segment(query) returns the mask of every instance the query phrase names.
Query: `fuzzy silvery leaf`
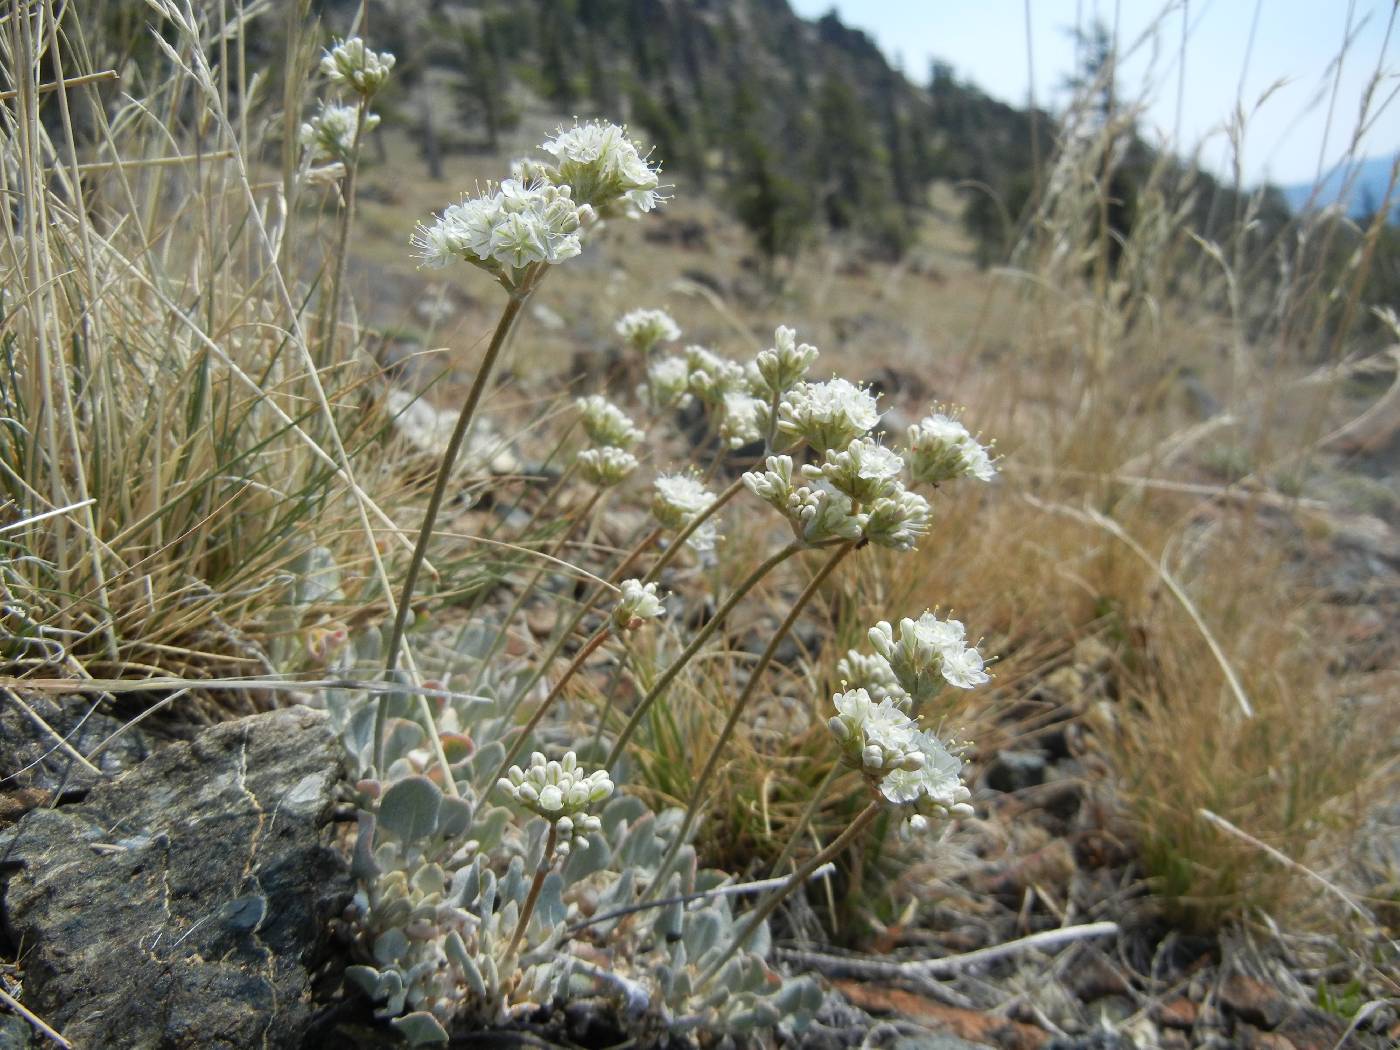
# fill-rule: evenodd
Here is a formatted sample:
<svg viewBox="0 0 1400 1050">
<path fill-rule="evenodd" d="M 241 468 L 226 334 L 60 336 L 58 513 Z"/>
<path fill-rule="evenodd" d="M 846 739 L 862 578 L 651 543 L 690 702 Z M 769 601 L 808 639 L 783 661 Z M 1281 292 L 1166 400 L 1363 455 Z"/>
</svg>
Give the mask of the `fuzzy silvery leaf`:
<svg viewBox="0 0 1400 1050">
<path fill-rule="evenodd" d="M 374 942 L 372 953 L 376 961 L 383 967 L 390 967 L 401 958 L 407 952 L 409 945 L 407 937 L 401 929 L 391 928 L 379 935 Z"/>
<path fill-rule="evenodd" d="M 523 902 L 526 892 L 527 884 L 524 861 L 521 857 L 517 856 L 512 858 L 504 878 L 500 880 L 498 892 L 501 899 L 506 902 Z"/>
<path fill-rule="evenodd" d="M 426 896 L 442 894 L 446 887 L 446 877 L 441 865 L 430 863 L 419 868 L 412 874 L 411 883 L 415 890 Z"/>
<path fill-rule="evenodd" d="M 683 936 L 687 952 L 691 959 L 698 961 L 718 945 L 725 924 L 713 910 L 708 908 L 687 914 Z"/>
<path fill-rule="evenodd" d="M 772 1004 L 759 1000 L 747 1009 L 737 1011 L 727 1016 L 726 1020 L 729 1027 L 739 1031 L 746 1031 L 775 1025 L 781 1018 L 780 1012 Z"/>
<path fill-rule="evenodd" d="M 446 900 L 455 907 L 465 907 L 475 901 L 479 890 L 482 858 L 479 853 L 470 865 L 465 866 L 454 873 Z"/>
<path fill-rule="evenodd" d="M 411 843 L 429 837 L 436 831 L 438 813 L 443 794 L 432 781 L 422 776 L 411 776 L 392 784 L 381 797 L 378 808 L 378 823 L 380 828 L 404 842 Z"/>
<path fill-rule="evenodd" d="M 500 842 L 505 829 L 510 819 L 510 811 L 504 807 L 492 806 L 483 818 L 478 821 L 473 834 L 479 843 L 479 849 L 483 852 L 488 852 L 496 847 Z"/>
<path fill-rule="evenodd" d="M 358 830 L 351 861 L 351 873 L 354 878 L 362 882 L 369 882 L 381 872 L 375 860 L 374 847 L 374 837 L 375 821 L 372 813 L 361 810 L 358 814 Z"/>
<path fill-rule="evenodd" d="M 299 609 L 324 602 L 341 601 L 343 597 L 340 573 L 331 551 L 323 546 L 314 546 L 295 559 L 289 567 L 294 579 L 292 603 Z"/>
<path fill-rule="evenodd" d="M 471 801 L 465 798 L 445 797 L 441 801 L 438 815 L 437 830 L 438 835 L 445 838 L 456 839 L 466 834 L 471 827 L 474 814 L 474 807 Z"/>
<path fill-rule="evenodd" d="M 684 906 L 681 900 L 677 899 L 659 909 L 657 918 L 654 924 L 654 931 L 661 939 L 668 942 L 677 940 L 682 936 L 684 921 Z M 680 887 L 677 880 L 676 891 Z"/>
<path fill-rule="evenodd" d="M 506 756 L 505 746 L 498 740 L 492 740 L 477 749 L 472 756 L 461 764 L 462 777 L 475 784 L 486 771 L 497 769 Z"/>
<path fill-rule="evenodd" d="M 573 850 L 566 859 L 561 870 L 566 881 L 570 884 L 577 883 L 588 876 L 607 868 L 612 858 L 612 850 L 600 832 L 590 833 L 586 838 L 590 848 Z"/>
<path fill-rule="evenodd" d="M 532 871 L 539 868 L 544 858 L 544 854 L 550 822 L 543 819 L 532 819 L 525 829 L 527 842 L 525 856 L 525 865 Z"/>
<path fill-rule="evenodd" d="M 494 873 L 489 868 L 482 870 L 481 885 L 478 897 L 479 908 L 478 913 L 484 918 L 491 916 L 495 909 L 497 897 L 497 880 Z"/>
<path fill-rule="evenodd" d="M 375 704 L 360 704 L 345 726 L 342 736 L 345 748 L 361 769 L 368 769 L 372 763 L 374 746 Z"/>
<path fill-rule="evenodd" d="M 380 991 L 380 972 L 372 967 L 361 965 L 352 965 L 345 968 L 345 978 L 362 991 L 368 998 L 377 1001 L 381 998 Z"/>
<path fill-rule="evenodd" d="M 603 832 L 611 843 L 618 841 L 615 834 L 618 828 L 637 820 L 649 812 L 645 803 L 635 795 L 617 795 L 605 805 L 600 816 Z"/>
<path fill-rule="evenodd" d="M 399 1032 L 410 1046 L 442 1045 L 449 1041 L 448 1033 L 431 1013 L 423 1011 L 417 1011 L 391 1019 L 390 1024 Z"/>
<path fill-rule="evenodd" d="M 664 848 L 658 841 L 655 834 L 655 817 L 648 813 L 632 824 L 618 852 L 618 864 L 627 867 L 651 867 L 658 863 L 662 857 Z"/>
<path fill-rule="evenodd" d="M 472 993 L 479 998 L 485 999 L 487 991 L 479 968 L 467 950 L 464 942 L 456 931 L 449 931 L 444 941 L 444 951 L 462 975 Z"/>
<path fill-rule="evenodd" d="M 534 913 L 534 920 L 540 924 L 542 929 L 547 931 L 564 921 L 567 911 L 562 896 L 565 881 L 557 871 L 549 874 L 544 880 Z"/>
<path fill-rule="evenodd" d="M 391 1016 L 400 1012 L 404 1009 L 407 990 L 403 974 L 396 969 L 389 969 L 379 974 L 376 999 L 382 1003 L 381 1007 L 374 1012 L 377 1017 Z"/>
</svg>

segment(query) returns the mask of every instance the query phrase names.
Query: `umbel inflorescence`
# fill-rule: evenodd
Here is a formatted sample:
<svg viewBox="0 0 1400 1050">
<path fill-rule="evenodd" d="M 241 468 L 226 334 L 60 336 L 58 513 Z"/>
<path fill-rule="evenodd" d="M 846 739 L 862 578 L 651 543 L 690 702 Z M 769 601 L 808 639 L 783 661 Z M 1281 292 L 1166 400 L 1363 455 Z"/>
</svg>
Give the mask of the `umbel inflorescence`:
<svg viewBox="0 0 1400 1050">
<path fill-rule="evenodd" d="M 420 225 L 412 242 L 423 265 L 440 268 L 457 259 L 485 269 L 513 291 L 528 291 L 537 267 L 558 264 L 579 254 L 588 229 L 602 217 L 631 210 L 650 211 L 661 201 L 659 174 L 620 127 L 593 121 L 566 129 L 540 147 L 555 158 L 553 163 L 530 160 L 517 161 L 512 176 L 445 209 L 432 223 Z"/>
<path fill-rule="evenodd" d="M 644 307 L 618 318 L 614 334 L 635 362 L 636 403 L 624 406 L 597 392 L 576 399 L 572 419 L 584 437 L 556 491 L 583 486 L 585 516 L 611 500 L 631 498 L 650 507 L 653 523 L 632 550 L 619 555 L 585 544 L 581 589 L 567 607 L 537 572 L 516 600 L 557 601 L 569 615 L 551 648 L 515 656 L 497 642 L 474 648 L 440 675 L 474 674 L 474 690 L 430 704 L 420 694 L 385 692 L 369 707 L 327 700 L 342 721 L 362 811 L 354 868 L 359 889 L 344 919 L 362 958 L 347 974 L 412 1044 L 444 1043 L 453 1024 L 506 1024 L 583 996 L 611 998 L 630 1035 L 643 1045 L 671 1032 L 701 1031 L 709 1041 L 759 1028 L 803 1025 L 821 1000 L 812 982 L 781 977 L 768 964 L 767 918 L 780 900 L 860 827 L 805 862 L 782 888 L 736 916 L 736 896 L 710 892 L 689 839 L 729 737 L 763 684 L 775 649 L 828 573 L 865 547 L 909 552 L 930 531 L 932 489 L 958 479 L 988 480 L 996 473 L 992 454 L 953 416 L 937 410 L 910 429 L 903 448 L 881 431 L 876 394 L 839 376 L 811 377 L 819 352 L 784 325 L 752 360 L 735 360 L 700 344 L 681 345 L 681 327 L 666 311 Z M 619 126 L 590 120 L 561 130 L 503 178 L 447 207 L 411 237 L 419 261 L 432 268 L 460 260 L 488 273 L 507 291 L 507 304 L 453 433 L 465 435 L 521 307 L 550 268 L 578 256 L 606 218 L 652 211 L 662 200 L 659 170 Z M 872 651 L 846 654 L 830 726 L 841 763 L 861 772 L 874 809 L 894 807 L 913 829 L 970 812 L 958 748 L 921 725 L 922 711 L 942 687 L 972 688 L 988 678 L 960 623 L 928 614 L 871 630 Z M 629 745 L 652 707 L 705 646 L 723 645 L 719 624 L 750 590 L 786 561 L 807 558 L 821 566 L 757 661 L 711 663 L 746 668 L 747 677 L 684 807 L 652 815 L 614 774 L 628 770 Z M 748 501 L 744 543 L 761 542 L 763 517 L 792 538 L 728 593 L 713 616 L 697 628 L 669 621 L 658 577 L 678 556 L 716 565 L 727 552 L 725 513 L 733 500 Z M 354 167 L 358 139 L 375 121 L 367 107 L 394 65 L 353 38 L 327 51 L 321 72 L 353 104 L 327 103 L 303 132 L 310 155 Z M 575 736 L 545 721 L 573 678 L 600 655 L 636 686 L 626 724 Z M 414 591 L 458 443 L 448 443 L 390 632 L 370 632 L 345 648 L 345 677 L 357 678 L 355 659 L 380 662 L 391 684 L 415 681 L 398 664 Z M 695 461 L 664 462 L 678 430 L 674 412 L 698 410 L 711 440 Z M 668 663 L 641 677 L 628 664 L 636 634 L 667 632 L 656 650 Z M 721 491 L 718 469 L 732 449 L 760 446 L 760 465 Z M 788 848 L 805 841 L 800 821 Z"/>
</svg>

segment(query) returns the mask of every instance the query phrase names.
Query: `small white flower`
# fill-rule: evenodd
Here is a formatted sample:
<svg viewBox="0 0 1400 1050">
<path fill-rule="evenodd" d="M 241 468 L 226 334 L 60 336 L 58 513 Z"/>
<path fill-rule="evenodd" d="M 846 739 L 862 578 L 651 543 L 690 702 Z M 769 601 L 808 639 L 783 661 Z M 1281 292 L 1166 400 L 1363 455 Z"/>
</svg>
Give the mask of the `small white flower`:
<svg viewBox="0 0 1400 1050">
<path fill-rule="evenodd" d="M 388 52 L 377 53 L 368 49 L 361 38 L 353 37 L 337 43 L 323 55 L 320 65 L 322 71 L 332 83 L 345 86 L 367 98 L 376 93 L 387 79 L 395 63 L 395 56 Z"/>
<path fill-rule="evenodd" d="M 779 407 L 778 430 L 786 436 L 805 441 L 819 452 L 833 449 L 844 449 L 854 439 L 863 435 L 879 421 L 876 397 L 866 390 L 839 377 L 820 383 L 800 382 L 786 394 Z"/>
<path fill-rule="evenodd" d="M 765 472 L 747 472 L 742 477 L 745 486 L 785 516 L 799 541 L 811 545 L 833 540 L 854 540 L 860 538 L 867 520 L 864 514 L 857 513 L 850 499 L 823 480 L 814 485 L 793 487 L 793 461 L 788 455 L 767 457 Z"/>
<path fill-rule="evenodd" d="M 855 501 L 866 503 L 896 494 L 900 487 L 900 479 L 904 469 L 904 461 L 898 454 L 868 436 L 854 440 L 840 452 L 829 452 L 821 464 L 803 466 L 803 475 L 815 479 L 825 478 L 834 487 Z"/>
<path fill-rule="evenodd" d="M 672 342 L 680 337 L 681 331 L 672 317 L 663 310 L 655 309 L 637 309 L 624 314 L 615 324 L 615 330 L 632 349 L 645 353 L 651 351 L 661 344 Z"/>
<path fill-rule="evenodd" d="M 691 401 L 688 391 L 689 371 L 685 358 L 677 356 L 656 357 L 647 363 L 647 382 L 636 389 L 639 400 L 646 401 L 653 412 L 683 407 Z"/>
<path fill-rule="evenodd" d="M 844 762 L 872 777 L 881 777 L 896 769 L 915 768 L 922 762 L 915 740 L 917 730 L 914 722 L 888 698 L 876 703 L 864 688 L 855 688 L 836 694 L 833 699 L 838 715 L 828 720 L 828 726 L 840 745 Z"/>
<path fill-rule="evenodd" d="M 576 199 L 601 210 L 625 204 L 646 213 L 660 202 L 659 169 L 650 166 L 622 127 L 601 122 L 587 122 L 558 132 L 555 137 L 543 143 L 541 149 L 555 157 L 558 179 L 574 187 Z"/>
<path fill-rule="evenodd" d="M 982 659 L 976 649 L 965 646 L 963 625 L 957 620 L 941 620 L 927 611 L 916 620 L 906 618 L 901 620 L 897 631 L 887 622 L 881 621 L 868 633 L 872 646 L 888 660 L 897 680 L 916 703 L 922 703 L 936 694 L 944 681 L 961 688 L 972 688 L 990 679 L 982 669 Z"/>
<path fill-rule="evenodd" d="M 420 224 L 413 238 L 416 253 L 426 266 L 441 266 L 454 256 L 513 280 L 524 267 L 539 263 L 557 264 L 579 254 L 583 245 L 578 232 L 592 219 L 592 209 L 575 203 L 567 186 L 558 187 L 539 180 L 528 184 L 509 178 L 494 190 L 448 207 L 429 225 Z"/>
<path fill-rule="evenodd" d="M 577 399 L 576 406 L 580 412 L 583 426 L 590 439 L 597 444 L 627 450 L 635 446 L 645 435 L 621 409 L 600 394 Z"/>
<path fill-rule="evenodd" d="M 663 527 L 677 530 L 683 528 L 696 516 L 708 508 L 715 498 L 708 488 L 693 475 L 686 472 L 658 476 L 654 483 L 653 513 Z"/>
<path fill-rule="evenodd" d="M 692 345 L 686 348 L 686 359 L 689 370 L 689 390 L 704 403 L 711 406 L 721 405 L 727 394 L 745 390 L 747 382 L 743 367 L 714 353 L 702 346 Z"/>
<path fill-rule="evenodd" d="M 977 649 L 968 647 L 946 652 L 940 669 L 944 679 L 956 687 L 964 689 L 971 689 L 990 681 L 990 676 L 984 671 L 984 661 Z"/>
<path fill-rule="evenodd" d="M 639 579 L 626 579 L 620 586 L 621 594 L 613 615 L 613 621 L 618 630 L 631 630 L 640 626 L 646 621 L 664 616 L 665 608 L 657 592 L 657 583 L 653 582 L 643 584 Z"/>
<path fill-rule="evenodd" d="M 935 412 L 908 430 L 908 456 L 911 474 L 915 481 L 932 485 L 962 477 L 970 477 L 989 482 L 997 472 L 988 450 L 977 441 L 959 420 L 942 412 Z"/>
<path fill-rule="evenodd" d="M 575 752 L 569 750 L 559 761 L 547 760 L 543 754 L 535 751 L 528 767 L 512 766 L 496 786 L 520 805 L 551 821 L 555 825 L 557 853 L 567 854 L 569 841 L 580 831 L 594 831 L 602 828 L 599 819 L 587 812 L 587 808 L 607 799 L 615 788 L 606 769 L 585 773 L 579 766 Z M 581 839 L 579 845 L 586 848 L 587 840 Z"/>
<path fill-rule="evenodd" d="M 732 449 L 738 449 L 748 444 L 762 441 L 765 437 L 761 422 L 764 403 L 740 391 L 729 391 L 724 396 L 722 406 L 723 410 L 719 431 L 720 438 Z"/>
<path fill-rule="evenodd" d="M 774 397 L 781 397 L 802 379 L 820 354 L 816 348 L 807 344 L 797 344 L 795 329 L 780 325 L 775 331 L 774 347 L 760 352 L 755 361 L 755 378 L 752 391 L 755 396 L 772 401 Z"/>
<path fill-rule="evenodd" d="M 875 701 L 888 699 L 899 701 L 907 699 L 907 695 L 899 683 L 888 661 L 878 654 L 866 654 L 851 649 L 838 663 L 836 669 L 845 689 L 864 688 Z"/>
<path fill-rule="evenodd" d="M 612 487 L 626 479 L 639 466 L 638 461 L 632 453 L 620 448 L 609 446 L 584 450 L 578 453 L 575 461 L 579 469 L 580 475 L 586 482 L 600 488 Z"/>
<path fill-rule="evenodd" d="M 359 115 L 357 107 L 353 106 L 321 102 L 317 113 L 301 126 L 299 132 L 299 142 L 308 152 L 312 163 L 340 161 L 345 162 L 349 160 L 354 146 L 355 133 Z M 366 113 L 363 130 L 368 132 L 378 125 L 380 120 L 377 114 Z"/>
<path fill-rule="evenodd" d="M 923 758 L 921 764 L 914 770 L 906 767 L 891 770 L 881 781 L 880 791 L 889 801 L 898 805 L 913 805 L 927 813 L 949 815 L 971 795 L 961 779 L 961 760 L 947 749 L 943 743 L 930 733 L 920 730 L 912 734 L 911 744 Z"/>
<path fill-rule="evenodd" d="M 789 504 L 794 491 L 793 484 L 793 459 L 788 455 L 767 456 L 766 463 L 766 470 L 762 472 L 750 471 L 741 476 L 746 487 L 756 495 L 784 514 L 788 512 Z"/>
<path fill-rule="evenodd" d="M 901 551 L 911 550 L 928 529 L 931 516 L 931 507 L 924 497 L 900 487 L 893 495 L 877 498 L 868 510 L 865 527 L 865 537 L 874 545 Z"/>
<path fill-rule="evenodd" d="M 862 536 L 867 516 L 856 512 L 850 499 L 823 481 L 814 486 L 805 486 L 796 490 L 790 498 L 787 514 L 797 538 L 809 544 L 817 544 L 837 540 L 856 540 Z"/>
</svg>

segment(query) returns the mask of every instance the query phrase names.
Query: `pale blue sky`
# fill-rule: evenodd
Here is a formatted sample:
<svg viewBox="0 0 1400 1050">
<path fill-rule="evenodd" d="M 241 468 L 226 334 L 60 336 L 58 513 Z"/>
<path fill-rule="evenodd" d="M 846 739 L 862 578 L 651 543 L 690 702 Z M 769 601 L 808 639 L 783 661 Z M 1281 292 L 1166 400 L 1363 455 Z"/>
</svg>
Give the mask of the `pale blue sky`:
<svg viewBox="0 0 1400 1050">
<path fill-rule="evenodd" d="M 1180 130 L 1179 153 L 1201 145 L 1206 166 L 1227 174 L 1231 152 L 1223 129 L 1240 101 L 1248 117 L 1242 155 L 1246 180 L 1312 181 L 1321 152 L 1331 166 L 1349 145 L 1368 86 L 1375 80 L 1369 126 L 1358 151 L 1363 156 L 1388 156 L 1400 145 L 1400 64 L 1400 17 L 1391 28 L 1393 0 L 918 0 L 790 0 L 804 17 L 817 17 L 836 7 L 844 23 L 863 29 L 916 80 L 924 83 L 933 57 L 950 62 L 959 75 L 994 96 L 1024 105 L 1028 87 L 1026 13 L 1030 14 L 1037 104 L 1056 108 L 1065 101 L 1061 83 L 1074 64 L 1073 28 L 1100 18 L 1111 28 L 1116 23 L 1123 53 L 1120 95 L 1148 97 L 1143 131 L 1165 143 Z M 1335 101 L 1331 101 L 1336 56 L 1343 50 L 1349 18 L 1351 42 L 1342 63 Z M 1180 76 L 1183 22 L 1187 33 L 1184 77 Z M 1330 133 L 1325 131 L 1330 103 L 1333 113 Z M 1259 101 L 1278 82 L 1283 82 L 1261 105 Z"/>
</svg>

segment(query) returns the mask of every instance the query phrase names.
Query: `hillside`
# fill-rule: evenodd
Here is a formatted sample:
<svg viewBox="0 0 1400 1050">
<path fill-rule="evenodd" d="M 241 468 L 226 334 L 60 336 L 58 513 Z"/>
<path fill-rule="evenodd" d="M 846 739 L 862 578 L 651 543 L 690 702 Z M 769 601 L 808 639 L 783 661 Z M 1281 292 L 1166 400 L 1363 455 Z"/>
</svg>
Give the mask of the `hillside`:
<svg viewBox="0 0 1400 1050">
<path fill-rule="evenodd" d="M 895 256 L 907 246 L 910 213 L 926 206 L 926 186 L 933 179 L 976 180 L 1003 196 L 1031 167 L 1031 116 L 956 80 L 947 67 L 935 67 L 927 84 L 916 84 L 892 68 L 868 35 L 844 25 L 834 14 L 813 22 L 798 18 L 784 0 L 534 0 L 513 5 L 493 0 L 378 0 L 370 5 L 369 24 L 386 46 L 404 57 L 395 90 L 382 104 L 417 123 L 420 156 L 431 171 L 446 153 L 497 150 L 528 112 L 543 104 L 560 120 L 597 113 L 628 122 L 648 138 L 669 174 L 721 196 L 754 232 L 767 256 L 790 254 L 814 229 L 855 230 L 881 253 Z M 344 32 L 360 5 L 333 1 L 318 5 L 328 27 Z M 1046 114 L 1037 115 L 1047 152 L 1051 123 Z"/>
</svg>

